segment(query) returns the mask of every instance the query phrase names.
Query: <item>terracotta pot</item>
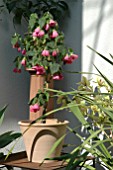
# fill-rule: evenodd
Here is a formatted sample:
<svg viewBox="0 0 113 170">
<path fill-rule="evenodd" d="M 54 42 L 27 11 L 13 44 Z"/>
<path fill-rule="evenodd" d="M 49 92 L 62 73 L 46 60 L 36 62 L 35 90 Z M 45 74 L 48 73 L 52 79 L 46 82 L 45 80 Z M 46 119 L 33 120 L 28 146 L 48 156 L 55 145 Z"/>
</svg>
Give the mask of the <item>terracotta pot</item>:
<svg viewBox="0 0 113 170">
<path fill-rule="evenodd" d="M 30 98 L 29 96 L 30 100 L 35 97 L 35 96 L 40 88 L 42 91 L 44 86 L 45 76 L 43 75 L 36 75 L 36 71 L 35 71 L 32 69 L 27 69 L 27 70 L 30 74 Z M 34 120 L 40 117 L 41 116 L 42 116 L 43 111 L 43 107 L 41 107 L 40 111 L 38 111 L 35 113 L 30 112 L 29 114 L 29 118 L 30 120 Z M 54 106 L 54 103 L 52 98 L 51 97 L 48 103 L 47 110 L 47 112 L 53 110 Z M 51 80 L 49 84 L 48 88 L 53 89 L 53 80 Z M 51 116 L 50 114 L 49 118 L 53 118 L 52 114 Z M 52 95 L 51 91 L 50 94 L 51 95 Z"/>
<path fill-rule="evenodd" d="M 26 149 L 27 154 L 28 158 L 28 161 L 40 163 L 46 158 L 48 153 L 53 145 L 60 137 L 66 133 L 66 126 L 67 126 L 69 122 L 67 121 L 62 121 L 64 122 L 59 121 L 59 123 L 57 119 L 48 119 L 47 118 L 46 123 L 42 123 L 38 122 L 34 124 L 28 129 L 30 123 L 29 119 L 28 121 L 21 121 L 19 122 L 20 128 L 22 132 Z M 50 158 L 60 156 L 62 148 L 63 142 L 63 140 L 58 147 L 55 150 L 49 157 Z M 50 160 L 45 160 L 45 164 L 46 163 L 50 162 Z M 27 128 L 28 130 L 26 131 Z"/>
</svg>

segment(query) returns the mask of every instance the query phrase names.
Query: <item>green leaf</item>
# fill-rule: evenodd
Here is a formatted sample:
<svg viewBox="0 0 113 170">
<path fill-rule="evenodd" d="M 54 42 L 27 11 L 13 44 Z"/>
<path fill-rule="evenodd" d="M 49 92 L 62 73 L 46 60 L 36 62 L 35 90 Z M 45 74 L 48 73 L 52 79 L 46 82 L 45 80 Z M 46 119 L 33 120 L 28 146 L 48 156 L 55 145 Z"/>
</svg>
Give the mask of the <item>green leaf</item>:
<svg viewBox="0 0 113 170">
<path fill-rule="evenodd" d="M 97 70 L 104 79 L 108 84 L 110 87 L 110 89 L 111 87 L 113 91 L 113 84 L 105 75 L 101 73 L 95 65 L 94 65 Z"/>
<path fill-rule="evenodd" d="M 31 14 L 29 22 L 30 29 L 31 28 L 32 30 L 38 18 L 37 14 Z"/>
<path fill-rule="evenodd" d="M 16 24 L 21 24 L 21 22 L 23 14 L 23 10 L 21 8 L 17 8 L 15 12 L 15 14 L 13 18 L 13 23 Z"/>
<path fill-rule="evenodd" d="M 99 105 L 98 108 L 99 106 L 101 110 L 107 114 L 112 121 L 113 123 L 113 109 L 105 108 Z"/>
<path fill-rule="evenodd" d="M 43 28 L 46 22 L 45 18 L 40 18 L 39 21 L 40 28 Z"/>
<path fill-rule="evenodd" d="M 52 41 L 50 42 L 48 42 L 47 45 L 48 47 L 53 48 L 54 48 L 54 42 Z"/>
<path fill-rule="evenodd" d="M 58 72 L 60 67 L 60 65 L 56 63 L 54 63 L 52 64 L 51 62 L 50 67 L 51 74 L 54 74 Z"/>
<path fill-rule="evenodd" d="M 69 159 L 71 156 L 71 154 L 69 153 L 65 154 L 64 154 L 58 157 L 50 158 L 45 158 L 45 160 L 56 160 L 60 161 Z"/>
<path fill-rule="evenodd" d="M 92 166 L 94 165 L 91 166 L 87 164 L 84 164 L 84 166 L 82 166 L 88 170 L 97 170 L 93 167 Z"/>
<path fill-rule="evenodd" d="M 54 144 L 51 148 L 46 157 L 47 158 L 51 155 L 58 146 L 62 141 L 65 137 L 67 135 L 65 134 L 59 138 Z"/>
<path fill-rule="evenodd" d="M 89 46 L 86 46 L 93 51 L 106 61 L 112 65 L 113 65 L 113 62 L 106 57 L 99 53 L 95 50 Z"/>
<path fill-rule="evenodd" d="M 34 56 L 35 54 L 35 52 L 33 51 L 27 51 L 26 55 L 30 56 Z"/>
<path fill-rule="evenodd" d="M 0 148 L 2 148 L 6 146 L 16 139 L 20 137 L 21 135 L 21 133 L 14 133 L 11 131 L 4 133 L 1 135 L 0 136 Z"/>
<path fill-rule="evenodd" d="M 17 1 L 13 1 L 9 2 L 6 2 L 6 6 L 8 10 L 9 13 L 13 11 L 17 3 Z"/>
<path fill-rule="evenodd" d="M 20 34 L 19 36 L 19 34 L 15 34 L 12 38 L 11 40 L 11 44 L 14 45 L 18 42 Z"/>
<path fill-rule="evenodd" d="M 2 152 L 0 152 L 0 157 L 1 159 L 4 155 L 4 153 Z"/>
<path fill-rule="evenodd" d="M 80 163 L 85 163 L 86 159 L 87 161 L 87 156 L 89 153 L 90 152 L 86 150 L 82 155 L 81 150 L 82 149 L 80 144 L 76 149 L 75 147 L 74 153 L 72 150 L 69 162 L 66 168 L 66 170 L 73 170 L 73 169 L 78 167 L 78 166 L 82 164 Z"/>
<path fill-rule="evenodd" d="M 4 113 L 7 107 L 8 106 L 4 106 L 0 111 L 0 126 L 2 124 L 4 117 Z"/>
<path fill-rule="evenodd" d="M 69 167 L 70 169 L 73 163 L 80 153 L 79 147 L 75 152 L 73 152 L 71 156 L 68 164 L 66 168 L 66 170 L 69 170 Z"/>
<path fill-rule="evenodd" d="M 65 10 L 69 10 L 69 7 L 67 3 L 61 0 L 57 2 L 59 3 L 58 4 L 61 8 Z"/>
<path fill-rule="evenodd" d="M 75 116 L 76 118 L 77 116 L 77 118 L 82 124 L 83 125 L 87 125 L 88 123 L 85 119 L 78 106 L 74 105 L 76 106 L 73 105 L 76 103 L 73 102 L 67 105 L 69 106 L 71 111 L 72 111 Z M 72 106 L 72 107 L 71 108 L 71 106 Z"/>
</svg>

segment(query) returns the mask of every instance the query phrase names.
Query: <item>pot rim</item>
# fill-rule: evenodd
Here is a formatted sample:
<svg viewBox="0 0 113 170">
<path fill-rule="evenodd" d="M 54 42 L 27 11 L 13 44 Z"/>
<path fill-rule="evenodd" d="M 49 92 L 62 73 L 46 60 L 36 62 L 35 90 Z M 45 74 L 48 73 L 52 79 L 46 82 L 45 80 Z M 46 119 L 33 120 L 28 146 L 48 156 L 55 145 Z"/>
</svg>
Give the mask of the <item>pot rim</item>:
<svg viewBox="0 0 113 170">
<path fill-rule="evenodd" d="M 57 126 L 68 125 L 69 123 L 69 121 L 67 120 L 63 120 L 63 121 L 56 119 L 45 119 L 47 120 L 46 123 L 38 122 L 37 122 L 31 125 L 34 127 L 37 126 L 41 126 L 42 128 L 42 126 L 46 127 L 51 126 Z M 30 120 L 22 120 L 17 123 L 21 126 L 29 126 L 30 125 L 32 121 Z"/>
</svg>

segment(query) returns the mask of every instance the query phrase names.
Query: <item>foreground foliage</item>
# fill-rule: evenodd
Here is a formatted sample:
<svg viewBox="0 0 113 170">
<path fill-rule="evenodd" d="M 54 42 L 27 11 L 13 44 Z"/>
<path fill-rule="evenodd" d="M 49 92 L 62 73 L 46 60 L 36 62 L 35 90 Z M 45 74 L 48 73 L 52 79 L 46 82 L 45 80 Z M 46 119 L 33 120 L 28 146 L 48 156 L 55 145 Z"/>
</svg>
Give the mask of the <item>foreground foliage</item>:
<svg viewBox="0 0 113 170">
<path fill-rule="evenodd" d="M 0 159 L 4 157 L 5 159 L 4 155 L 7 153 L 3 151 L 7 151 L 6 150 L 7 145 L 8 145 L 14 141 L 18 138 L 21 137 L 21 133 L 18 132 L 8 131 L 7 132 L 0 134 Z M 3 122 L 4 116 L 7 106 L 4 106 L 4 107 L 0 109 L 0 126 L 1 126 Z M 11 167 L 6 167 L 9 168 Z"/>
<path fill-rule="evenodd" d="M 113 145 L 113 91 L 113 84 L 96 66 L 94 67 L 98 70 L 99 76 L 98 78 L 95 82 L 93 79 L 93 84 L 91 84 L 91 80 L 87 80 L 87 78 L 83 76 L 82 80 L 78 84 L 78 89 L 69 92 L 65 92 L 56 90 L 51 90 L 50 88 L 50 91 L 54 92 L 57 97 L 57 102 L 62 106 L 58 109 L 55 110 L 57 111 L 67 109 L 72 113 L 73 113 L 80 123 L 81 128 L 88 133 L 83 133 L 83 135 L 81 135 L 77 129 L 77 127 L 73 128 L 73 129 L 69 127 L 69 132 L 67 133 L 71 133 L 81 140 L 81 144 L 79 144 L 68 154 L 67 154 L 55 159 L 64 160 L 68 162 L 68 167 L 67 165 L 66 170 L 71 170 L 76 169 L 76 167 L 82 168 L 83 167 L 90 170 L 96 170 L 96 166 L 99 164 L 103 169 L 112 170 L 113 168 L 113 151 L 112 153 Z M 104 56 L 93 49 L 91 49 L 95 52 L 101 57 L 108 62 L 113 65 L 112 58 L 113 59 L 112 55 L 110 55 L 112 59 L 111 60 L 110 60 Z M 56 143 L 53 147 L 52 149 L 56 148 L 58 143 Z M 90 164 L 86 161 L 90 160 Z M 68 144 L 67 147 L 70 147 L 70 144 Z M 51 114 L 53 112 L 51 112 L 47 114 Z M 95 160 L 95 164 L 94 166 L 94 162 Z"/>
</svg>

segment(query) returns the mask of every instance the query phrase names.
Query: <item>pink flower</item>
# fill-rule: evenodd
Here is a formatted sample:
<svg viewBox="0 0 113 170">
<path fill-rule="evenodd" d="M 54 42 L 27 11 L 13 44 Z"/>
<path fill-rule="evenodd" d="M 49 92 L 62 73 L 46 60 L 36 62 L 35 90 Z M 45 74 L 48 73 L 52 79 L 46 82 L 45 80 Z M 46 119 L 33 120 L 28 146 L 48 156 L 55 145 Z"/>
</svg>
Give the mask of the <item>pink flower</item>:
<svg viewBox="0 0 113 170">
<path fill-rule="evenodd" d="M 14 73 L 21 73 L 21 69 L 15 68 L 13 70 Z"/>
<path fill-rule="evenodd" d="M 74 54 L 71 54 L 69 57 L 68 53 L 64 58 L 63 61 L 67 64 L 72 64 L 72 62 L 78 58 L 78 55 Z"/>
<path fill-rule="evenodd" d="M 57 74 L 53 75 L 53 80 L 62 80 L 64 78 L 62 74 Z"/>
<path fill-rule="evenodd" d="M 21 47 L 18 47 L 17 50 L 19 52 L 21 52 Z"/>
<path fill-rule="evenodd" d="M 55 30 L 53 30 L 52 34 L 49 36 L 52 38 L 56 38 L 58 36 L 58 32 Z"/>
<path fill-rule="evenodd" d="M 30 112 L 35 112 L 35 113 L 40 110 L 40 106 L 37 104 L 33 104 L 35 105 L 31 105 L 30 108 Z"/>
<path fill-rule="evenodd" d="M 23 56 L 24 55 L 26 54 L 26 50 L 24 48 L 22 51 Z"/>
<path fill-rule="evenodd" d="M 43 30 L 40 30 L 39 34 L 38 32 L 38 37 L 43 37 L 45 33 Z"/>
<path fill-rule="evenodd" d="M 55 49 L 52 53 L 52 56 L 55 57 L 58 55 L 57 51 Z"/>
<path fill-rule="evenodd" d="M 41 54 L 43 55 L 41 56 L 50 56 L 49 50 L 43 50 Z"/>
<path fill-rule="evenodd" d="M 18 41 L 14 46 L 13 44 L 13 48 L 18 48 L 19 46 Z"/>
<path fill-rule="evenodd" d="M 21 64 L 24 66 L 26 66 L 26 60 L 24 59 L 22 59 Z"/>
<path fill-rule="evenodd" d="M 74 54 L 71 54 L 70 56 L 73 61 L 77 59 L 78 59 L 78 55 Z"/>
<path fill-rule="evenodd" d="M 39 27 L 37 27 L 34 31 L 32 35 L 34 37 L 43 37 L 45 33 L 42 29 L 41 31 Z"/>
<path fill-rule="evenodd" d="M 48 31 L 50 27 L 49 24 L 46 24 L 45 26 L 45 30 Z"/>
<path fill-rule="evenodd" d="M 40 31 L 40 27 L 37 27 L 34 31 L 32 35 L 34 37 L 38 37 L 38 35 Z"/>
<path fill-rule="evenodd" d="M 52 27 L 56 26 L 57 22 L 51 19 L 49 23 L 50 26 Z"/>
<path fill-rule="evenodd" d="M 32 36 L 34 37 L 38 37 L 38 33 L 37 32 L 33 32 Z"/>
<path fill-rule="evenodd" d="M 68 56 L 68 53 L 63 59 L 63 61 L 67 64 L 72 64 L 73 60 L 72 58 Z"/>
<path fill-rule="evenodd" d="M 45 70 L 43 66 L 36 65 L 38 66 L 33 66 L 32 69 L 36 70 L 36 74 L 39 75 L 43 75 L 45 72 Z"/>
<path fill-rule="evenodd" d="M 40 31 L 40 27 L 38 27 L 33 31 L 36 32 L 38 34 Z"/>
</svg>

